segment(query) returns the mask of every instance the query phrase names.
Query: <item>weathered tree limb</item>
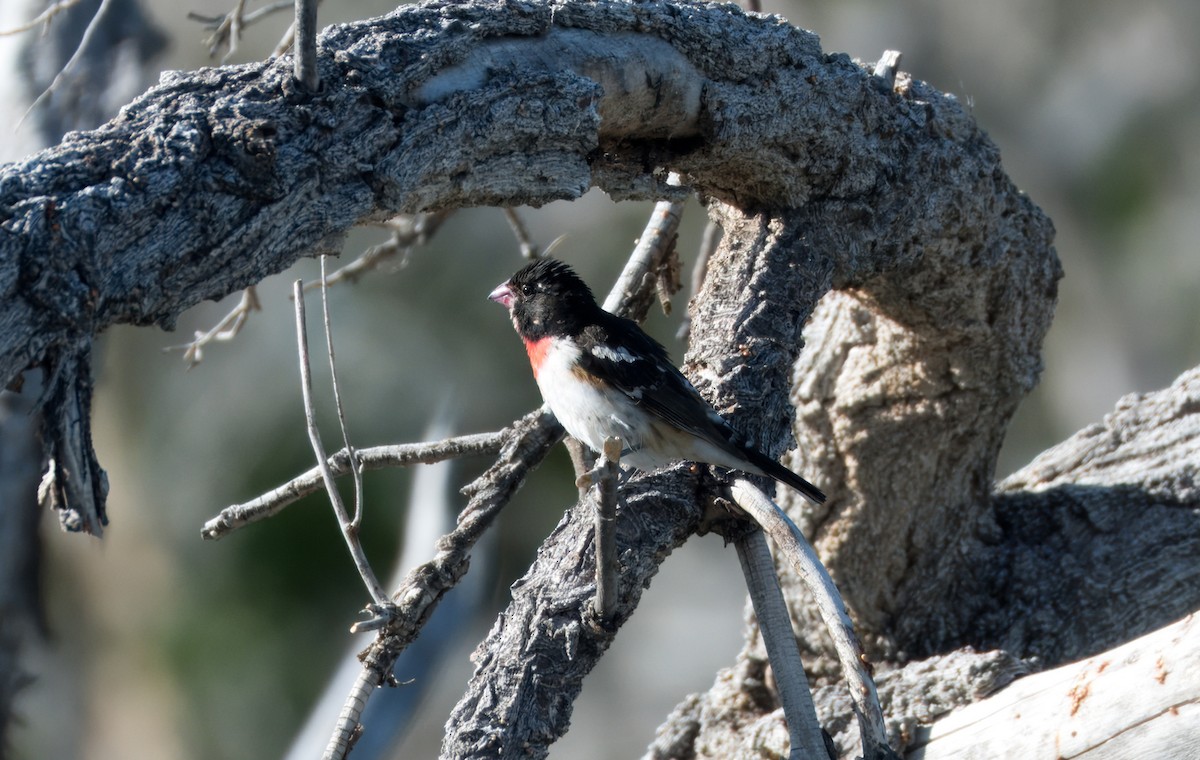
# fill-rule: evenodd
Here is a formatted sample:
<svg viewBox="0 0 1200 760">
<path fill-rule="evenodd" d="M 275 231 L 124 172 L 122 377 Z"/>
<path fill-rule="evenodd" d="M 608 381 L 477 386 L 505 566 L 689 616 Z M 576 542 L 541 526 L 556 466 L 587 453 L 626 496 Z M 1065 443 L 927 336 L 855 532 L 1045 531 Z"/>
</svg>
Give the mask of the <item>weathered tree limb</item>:
<svg viewBox="0 0 1200 760">
<path fill-rule="evenodd" d="M 4 39 L 4 58 L 16 64 L 7 71 L 7 87 L 0 87 L 0 102 L 9 114 L 21 115 L 78 50 L 80 61 L 51 101 L 28 113 L 26 125 L 18 131 L 9 129 L 0 145 L 0 160 L 6 161 L 56 141 L 69 129 L 92 127 L 110 117 L 117 106 L 144 88 L 149 61 L 163 46 L 166 40 L 135 0 L 122 0 L 112 4 L 113 12 L 95 23 L 90 44 L 80 51 L 81 40 L 100 4 L 95 0 L 49 4 L 34 0 L 4 4 L 5 19 L 32 18 L 23 35 Z M 36 497 L 44 457 L 40 415 L 35 411 L 44 386 L 41 371 L 25 375 L 20 394 L 0 389 L 0 749 L 0 755 L 13 744 L 8 727 L 22 723 L 19 691 L 36 679 L 26 662 L 33 642 L 47 633 L 43 615 L 41 514 Z M 72 13 L 57 15 L 73 5 L 80 5 Z M 74 719 L 66 711 L 58 717 L 68 722 Z M 32 31 L 40 23 L 47 28 Z"/>
<path fill-rule="evenodd" d="M 791 507 L 838 581 L 876 659 L 885 662 L 932 655 L 1010 632 L 1015 613 L 1048 604 L 1046 588 L 1015 584 L 1024 569 L 1054 566 L 1025 556 L 1019 540 L 1037 527 L 1049 549 L 1074 527 L 1071 513 L 1017 509 L 1017 494 L 993 503 L 990 491 L 996 451 L 1017 401 L 1035 383 L 1059 271 L 1049 221 L 1003 176 L 997 151 L 957 102 L 899 74 L 894 89 L 845 57 L 822 55 L 815 38 L 775 19 L 750 17 L 731 7 L 680 3 L 433 3 L 324 32 L 319 43 L 322 94 L 297 93 L 286 61 L 170 76 L 113 122 L 0 174 L 0 380 L 51 357 L 84 357 L 93 333 L 114 322 L 171 324 L 185 307 L 241 288 L 336 240 L 352 224 L 395 214 L 462 205 L 540 203 L 598 186 L 621 198 L 678 194 L 662 180 L 671 169 L 708 198 L 710 214 L 725 231 L 693 310 L 689 374 L 712 400 L 765 449 L 778 454 L 798 441 L 791 463 L 833 492 L 826 511 Z M 566 728 L 570 697 L 612 636 L 587 632 L 575 600 L 591 598 L 587 577 L 558 573 L 586 539 L 569 516 L 480 653 L 480 671 L 459 708 L 447 746 L 536 753 Z M 678 470 L 639 482 L 630 503 L 666 505 L 623 539 L 629 556 L 657 558 L 625 568 L 617 609 L 629 611 L 663 555 L 694 527 L 695 481 Z M 1034 619 L 1025 629 L 1018 654 L 1076 651 L 1078 643 L 1049 640 L 1049 626 Z M 819 656 L 824 646 L 801 598 L 791 598 L 804 644 Z M 692 735 L 701 746 L 719 746 L 713 727 Z M 1082 612 L 1089 622 L 1111 614 L 1106 604 Z M 528 706 L 541 706 L 547 724 L 530 723 Z M 803 325 L 813 343 L 797 362 Z M 1065 555 L 1086 556 L 1089 535 Z M 1163 508 L 1145 504 L 1146 524 Z"/>
<path fill-rule="evenodd" d="M 952 559 L 959 563 L 957 584 L 942 586 L 947 617 L 958 604 L 982 610 L 944 653 L 909 663 L 893 657 L 877 680 L 893 747 L 904 748 L 919 736 L 919 728 L 998 690 L 1023 673 L 1091 656 L 1115 662 L 1133 655 L 1151 663 L 1159 656 L 1167 630 L 1149 634 L 1133 648 L 1104 651 L 1162 627 L 1200 607 L 1200 403 L 1200 367 L 1182 374 L 1169 388 L 1150 394 L 1128 396 L 1099 424 L 1088 427 L 1001 483 L 984 521 L 986 542 L 958 547 Z M 734 721 L 746 719 L 729 706 L 745 702 L 765 664 L 756 632 L 751 627 L 741 661 L 720 677 L 710 692 L 689 697 L 658 731 L 670 753 L 653 745 L 654 757 L 681 756 L 680 746 L 721 749 L 715 753 L 697 750 L 694 757 L 722 757 L 762 745 L 775 746 L 787 733 L 773 704 L 763 703 L 754 746 Z M 853 756 L 859 736 L 841 683 L 819 689 L 815 698 L 824 726 L 832 733 L 843 756 Z M 1059 713 L 1022 710 L 1019 726 L 1000 715 L 979 729 L 1009 736 L 1030 734 L 1030 741 L 1066 730 Z M 1183 719 L 1155 724 L 1156 742 L 1175 742 L 1174 758 L 1186 758 L 1196 724 Z M 1085 735 L 1114 737 L 1118 748 L 1132 736 L 1125 723 L 1095 719 Z M 933 586 L 945 582 L 935 574 L 923 576 Z M 813 642 L 811 629 L 798 630 L 803 640 Z M 796 592 L 792 610 L 807 602 Z M 911 607 L 910 615 L 922 615 L 925 607 Z M 975 655 L 970 647 L 993 650 Z M 982 748 L 978 757 L 995 756 Z"/>
<path fill-rule="evenodd" d="M 1200 619 L 1193 613 L 1181 621 L 1094 657 L 1022 679 L 998 694 L 956 712 L 930 727 L 919 730 L 911 746 L 913 760 L 933 760 L 970 757 L 1060 757 L 1090 760 L 1123 760 L 1136 757 L 1173 758 L 1185 759 L 1200 756 Z"/>
<path fill-rule="evenodd" d="M 1200 608 L 1200 370 L 1199 366 L 1180 375 L 1170 387 L 1152 393 L 1127 395 L 1104 419 L 1049 450 L 999 485 L 986 545 L 965 560 L 979 564 L 960 592 L 987 593 L 992 600 L 968 631 L 979 647 L 998 647 L 1022 657 L 1036 657 L 1048 665 L 1093 655 L 1156 629 Z"/>
<path fill-rule="evenodd" d="M 299 256 L 328 248 L 350 225 L 394 213 L 460 205 L 539 203 L 580 194 L 594 183 L 619 196 L 671 194 L 661 179 L 669 166 L 679 166 L 694 189 L 750 207 L 785 207 L 871 183 L 891 182 L 892 156 L 878 154 L 881 139 L 899 151 L 920 134 L 969 126 L 961 107 L 916 87 L 903 98 L 879 91 L 849 59 L 822 56 L 814 37 L 775 20 L 749 17 L 732 7 L 665 3 L 479 3 L 408 7 L 382 19 L 327 29 L 320 37 L 320 75 L 331 87 L 315 97 L 295 92 L 286 60 L 171 75 L 100 130 L 73 135 L 57 148 L 0 170 L 0 206 L 4 211 L 0 244 L 1 322 L 7 329 L 0 344 L 0 379 L 7 381 L 56 345 L 71 347 L 117 321 L 170 326 L 181 311 L 205 299 L 221 297 L 287 266 Z M 866 107 L 864 124 L 826 129 L 835 113 Z M 777 101 L 792 105 L 768 119 L 752 111 Z"/>
<path fill-rule="evenodd" d="M 621 491 L 622 503 L 616 518 L 617 547 L 621 567 L 615 612 L 603 622 L 593 614 L 595 579 L 592 506 L 587 500 L 570 508 L 562 521 L 543 545 L 527 574 L 512 586 L 513 600 L 473 655 L 476 670 L 465 694 L 449 718 L 441 756 L 449 758 L 511 758 L 544 756 L 550 744 L 565 731 L 583 679 L 610 644 L 618 628 L 632 614 L 643 591 L 665 557 L 695 532 L 703 513 L 696 497 L 696 480 L 685 472 L 673 472 L 631 479 Z"/>
</svg>

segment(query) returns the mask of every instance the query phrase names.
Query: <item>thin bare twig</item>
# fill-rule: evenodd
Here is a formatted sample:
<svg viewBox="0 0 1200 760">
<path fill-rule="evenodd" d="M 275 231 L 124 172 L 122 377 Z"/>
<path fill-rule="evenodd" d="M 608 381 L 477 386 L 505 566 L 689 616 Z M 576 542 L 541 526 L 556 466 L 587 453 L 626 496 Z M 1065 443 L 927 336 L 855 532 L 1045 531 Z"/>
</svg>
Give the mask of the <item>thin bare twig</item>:
<svg viewBox="0 0 1200 760">
<path fill-rule="evenodd" d="M 277 44 L 270 57 L 278 57 L 284 55 L 293 47 L 296 34 L 296 25 L 294 21 L 288 28 Z M 318 5 L 324 0 L 317 0 Z"/>
<path fill-rule="evenodd" d="M 532 260 L 538 258 L 541 254 L 537 245 L 533 243 L 527 227 L 515 208 L 505 207 L 503 212 L 518 243 L 522 257 Z"/>
<path fill-rule="evenodd" d="M 213 58 L 222 47 L 227 47 L 227 51 L 221 60 L 222 65 L 235 54 L 245 28 L 270 15 L 293 7 L 293 0 L 281 0 L 247 13 L 244 12 L 245 0 L 237 0 L 234 8 L 225 15 L 211 17 L 192 12 L 187 13 L 187 19 L 203 23 L 206 28 L 214 31 L 205 42 L 209 45 L 209 56 Z"/>
<path fill-rule="evenodd" d="M 634 253 L 604 304 L 606 310 L 613 311 L 613 307 L 628 295 L 641 292 L 646 303 L 643 309 L 643 319 L 655 295 L 657 278 L 656 272 L 665 259 L 674 241 L 679 224 L 683 203 L 661 201 L 656 204 L 646 229 L 639 241 Z M 636 261 L 640 265 L 631 267 Z"/>
<path fill-rule="evenodd" d="M 364 471 L 418 464 L 428 464 L 452 458 L 475 455 L 493 455 L 499 452 L 512 430 L 511 426 L 498 432 L 458 436 L 439 441 L 374 447 L 357 450 L 359 462 Z M 322 483 L 322 474 L 319 466 L 313 468 L 282 485 L 248 502 L 227 507 L 205 523 L 202 529 L 202 537 L 206 539 L 219 539 L 246 525 L 271 517 L 302 498 L 320 490 Z M 336 478 L 350 472 L 349 454 L 344 448 L 328 458 L 328 467 Z"/>
<path fill-rule="evenodd" d="M 293 22 L 285 31 L 278 43 L 271 53 L 270 58 L 277 58 L 287 53 L 292 48 L 295 37 L 295 23 Z"/>
<path fill-rule="evenodd" d="M 0 36 L 10 36 L 28 31 L 44 23 L 48 24 L 54 17 L 61 13 L 78 4 L 81 0 L 61 0 L 48 7 L 37 16 L 31 20 L 25 23 L 7 30 L 0 30 Z"/>
<path fill-rule="evenodd" d="M 470 500 L 460 515 L 457 527 L 438 542 L 436 555 L 432 560 L 413 569 L 393 596 L 398 607 L 391 621 L 362 656 L 363 672 L 348 696 L 323 757 L 332 760 L 344 758 L 358 730 L 361 713 L 372 693 L 389 678 L 396 658 L 415 637 L 444 594 L 465 574 L 471 550 L 523 482 L 526 476 L 561 438 L 563 430 L 544 407 L 528 415 L 512 425 L 496 463 L 464 490 Z"/>
<path fill-rule="evenodd" d="M 638 321 L 644 319 L 654 296 L 659 271 L 673 247 L 681 219 L 684 203 L 672 201 L 659 201 L 656 205 L 633 253 L 603 305 L 604 310 L 616 313 L 622 308 L 639 311 Z"/>
<path fill-rule="evenodd" d="M 414 246 L 426 244 L 452 211 L 440 211 L 413 215 L 402 215 L 388 221 L 382 225 L 392 231 L 391 240 L 368 249 L 356 259 L 319 280 L 305 285 L 305 291 L 336 284 L 344 280 L 353 282 L 363 273 L 376 267 L 383 261 L 399 253 L 406 255 Z M 202 363 L 204 350 L 210 343 L 230 341 L 238 335 L 252 312 L 262 310 L 255 286 L 250 286 L 243 291 L 240 302 L 211 329 L 205 332 L 196 331 L 194 340 L 189 343 L 166 347 L 163 351 L 184 350 L 183 358 L 190 368 Z"/>
<path fill-rule="evenodd" d="M 18 129 L 29 115 L 57 89 L 71 72 L 82 57 L 112 6 L 112 0 L 103 0 L 87 27 L 79 43 L 71 57 L 54 78 L 51 83 L 29 106 L 17 124 Z"/>
<path fill-rule="evenodd" d="M 312 390 L 311 367 L 309 357 L 302 282 L 298 280 L 293 285 L 293 293 L 296 303 L 295 307 L 297 339 L 306 422 L 309 437 L 321 471 L 322 478 L 350 553 L 376 607 L 385 609 L 391 605 L 391 601 L 369 565 L 357 535 L 357 531 L 353 529 L 337 488 L 316 424 Z"/>
<path fill-rule="evenodd" d="M 279 0 L 270 4 L 241 15 L 241 26 L 245 28 L 270 15 L 293 7 L 293 0 Z M 190 10 L 185 16 L 190 20 L 200 22 L 205 28 L 215 30 L 224 25 L 231 25 L 230 17 L 235 13 L 232 9 L 229 13 L 219 16 L 207 16 Z"/>
<path fill-rule="evenodd" d="M 317 49 L 316 45 L 317 23 L 317 0 L 296 0 L 295 5 L 296 10 L 294 26 L 295 38 L 299 42 L 295 46 L 293 76 L 310 92 L 316 92 L 321 85 L 317 67 Z"/>
<path fill-rule="evenodd" d="M 771 667 L 773 671 L 791 742 L 790 757 L 794 760 L 826 757 L 826 749 L 805 673 L 787 605 L 782 593 L 775 567 L 763 531 L 757 527 L 740 537 L 734 542 Z"/>
<path fill-rule="evenodd" d="M 209 343 L 230 341 L 240 333 L 251 312 L 261 310 L 255 286 L 249 286 L 243 291 L 239 303 L 208 332 L 195 331 L 194 340 L 186 344 L 165 347 L 163 351 L 184 350 L 183 358 L 189 369 L 199 364 L 203 359 L 203 350 Z"/>
<path fill-rule="evenodd" d="M 617 600 L 618 568 L 615 527 L 616 523 L 617 486 L 619 471 L 619 461 L 622 449 L 622 443 L 620 437 L 610 437 L 605 440 L 603 456 L 589 478 L 595 480 L 597 492 L 595 519 L 596 590 L 593 608 L 600 620 L 609 620 L 615 611 Z"/>
<path fill-rule="evenodd" d="M 811 546 L 788 516 L 754 484 L 742 477 L 732 483 L 731 490 L 735 503 L 761 526 L 800 577 L 813 596 L 836 651 L 849 688 L 852 705 L 858 721 L 863 743 L 864 759 L 869 760 L 897 757 L 888 745 L 882 712 L 870 667 L 836 586 Z"/>
<path fill-rule="evenodd" d="M 189 11 L 186 16 L 190 20 L 201 22 L 209 29 L 214 30 L 205 41 L 209 46 L 209 58 L 215 57 L 221 47 L 227 47 L 227 51 L 221 60 L 222 65 L 235 53 L 242 35 L 242 31 L 248 20 L 244 12 L 245 0 L 236 0 L 235 7 L 223 16 L 210 17 Z M 287 7 L 291 5 L 289 0 Z"/>
<path fill-rule="evenodd" d="M 383 243 L 368 248 L 357 258 L 330 274 L 326 280 L 328 285 L 334 285 L 344 280 L 353 282 L 365 272 L 373 270 L 386 260 L 400 256 L 399 268 L 403 268 L 413 248 L 427 243 L 445 220 L 452 214 L 453 209 L 409 215 L 399 215 L 383 223 L 383 227 L 391 231 L 391 237 Z M 316 288 L 320 283 L 310 283 L 305 289 Z"/>
<path fill-rule="evenodd" d="M 354 489 L 354 515 L 349 524 L 349 529 L 357 533 L 361 525 L 363 505 L 363 493 L 361 467 L 356 451 L 350 442 L 337 374 L 328 299 L 328 289 L 326 285 L 326 268 L 327 256 L 323 254 L 320 258 L 321 280 L 321 297 L 323 320 L 331 377 L 331 385 L 341 433 L 343 438 L 344 450 L 347 450 Z"/>
<path fill-rule="evenodd" d="M 693 266 L 689 284 L 688 299 L 694 298 L 703 285 L 707 270 L 708 262 L 720 243 L 723 232 L 719 225 L 710 219 L 704 229 L 696 260 Z M 676 335 L 681 341 L 687 341 L 690 335 L 691 321 L 690 315 L 685 311 Z"/>
</svg>

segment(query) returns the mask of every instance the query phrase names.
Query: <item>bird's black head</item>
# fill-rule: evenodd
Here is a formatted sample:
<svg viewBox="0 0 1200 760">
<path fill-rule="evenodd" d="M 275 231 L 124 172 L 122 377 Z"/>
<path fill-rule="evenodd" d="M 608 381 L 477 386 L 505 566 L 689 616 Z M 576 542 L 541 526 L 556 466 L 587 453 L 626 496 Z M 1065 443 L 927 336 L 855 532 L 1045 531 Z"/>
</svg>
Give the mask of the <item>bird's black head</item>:
<svg viewBox="0 0 1200 760">
<path fill-rule="evenodd" d="M 517 332 L 527 341 L 534 341 L 547 336 L 574 336 L 586 325 L 598 307 L 589 288 L 567 264 L 553 259 L 543 258 L 528 264 L 490 294 L 489 298 L 509 308 Z"/>
</svg>

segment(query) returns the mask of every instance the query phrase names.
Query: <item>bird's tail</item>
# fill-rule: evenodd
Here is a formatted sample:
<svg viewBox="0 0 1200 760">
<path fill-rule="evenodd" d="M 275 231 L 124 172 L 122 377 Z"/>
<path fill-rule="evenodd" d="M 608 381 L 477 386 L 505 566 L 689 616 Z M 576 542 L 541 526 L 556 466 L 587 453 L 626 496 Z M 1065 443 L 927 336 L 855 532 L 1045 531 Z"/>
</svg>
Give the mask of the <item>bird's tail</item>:
<svg viewBox="0 0 1200 760">
<path fill-rule="evenodd" d="M 816 504 L 824 503 L 827 497 L 822 491 L 806 480 L 756 449 L 752 447 L 747 447 L 744 452 L 748 461 L 760 469 L 762 473 L 792 488 L 811 501 Z"/>
</svg>

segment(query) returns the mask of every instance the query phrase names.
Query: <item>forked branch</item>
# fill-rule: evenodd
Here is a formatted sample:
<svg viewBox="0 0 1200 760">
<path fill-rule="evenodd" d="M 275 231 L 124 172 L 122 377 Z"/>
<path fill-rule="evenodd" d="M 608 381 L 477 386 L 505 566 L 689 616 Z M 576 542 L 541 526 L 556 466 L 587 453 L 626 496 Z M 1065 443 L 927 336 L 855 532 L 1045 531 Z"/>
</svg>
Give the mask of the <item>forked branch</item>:
<svg viewBox="0 0 1200 760">
<path fill-rule="evenodd" d="M 740 477 L 730 486 L 735 503 L 759 524 L 798 573 L 818 605 L 828 632 L 834 642 L 850 692 L 855 714 L 859 721 L 865 760 L 893 757 L 895 753 L 889 748 L 883 717 L 870 667 L 859 642 L 838 590 L 815 552 L 788 516 L 754 484 Z"/>
</svg>

